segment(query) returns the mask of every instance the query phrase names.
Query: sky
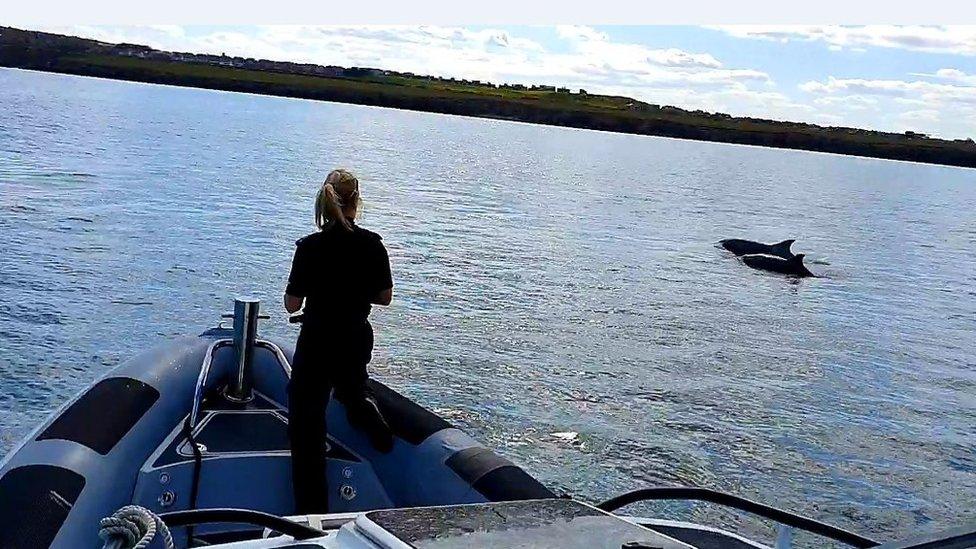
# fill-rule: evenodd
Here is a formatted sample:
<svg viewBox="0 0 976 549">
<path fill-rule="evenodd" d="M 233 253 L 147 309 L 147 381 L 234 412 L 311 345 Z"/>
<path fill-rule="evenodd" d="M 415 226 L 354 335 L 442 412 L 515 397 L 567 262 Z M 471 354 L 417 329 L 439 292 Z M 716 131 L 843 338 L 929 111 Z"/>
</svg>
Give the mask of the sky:
<svg viewBox="0 0 976 549">
<path fill-rule="evenodd" d="M 162 49 L 336 65 L 371 67 L 501 83 L 548 84 L 636 98 L 650 103 L 747 116 L 901 132 L 910 130 L 947 138 L 976 138 L 976 26 L 811 25 L 695 26 L 425 26 L 407 25 L 385 26 L 74 26 L 31 27 L 108 41 L 144 44 Z"/>
</svg>

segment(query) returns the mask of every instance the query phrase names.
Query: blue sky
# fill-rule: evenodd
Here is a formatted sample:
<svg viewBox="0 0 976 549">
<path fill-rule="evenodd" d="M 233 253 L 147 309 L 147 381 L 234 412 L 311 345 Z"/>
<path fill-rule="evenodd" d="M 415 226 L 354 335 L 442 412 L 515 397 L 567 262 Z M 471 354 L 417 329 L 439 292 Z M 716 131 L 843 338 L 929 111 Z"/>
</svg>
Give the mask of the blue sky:
<svg viewBox="0 0 976 549">
<path fill-rule="evenodd" d="M 159 25 L 155 26 L 65 26 L 41 28 L 110 41 L 136 42 L 166 49 L 351 66 L 355 65 L 512 83 L 546 83 L 634 97 L 648 102 L 749 116 L 897 131 L 913 130 L 949 138 L 976 137 L 976 26 L 770 26 L 504 26 L 500 27 L 390 26 L 256 26 L 236 27 Z"/>
</svg>

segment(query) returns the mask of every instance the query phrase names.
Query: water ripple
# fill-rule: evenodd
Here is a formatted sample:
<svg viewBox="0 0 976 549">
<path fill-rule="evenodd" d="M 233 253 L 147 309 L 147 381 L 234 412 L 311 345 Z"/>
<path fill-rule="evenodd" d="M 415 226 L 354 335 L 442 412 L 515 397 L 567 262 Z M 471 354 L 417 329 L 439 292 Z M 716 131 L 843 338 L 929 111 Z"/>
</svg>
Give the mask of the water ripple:
<svg viewBox="0 0 976 549">
<path fill-rule="evenodd" d="M 262 325 L 265 335 L 291 341 L 296 335 L 277 308 L 296 239 L 312 229 L 311 199 L 326 169 L 341 164 L 360 173 L 366 202 L 362 224 L 385 235 L 396 278 L 395 305 L 374 314 L 377 339 L 373 372 L 519 463 L 555 489 L 595 501 L 642 485 L 679 483 L 721 488 L 886 539 L 953 525 L 974 518 L 976 394 L 976 275 L 976 187 L 972 171 L 816 154 L 611 134 L 351 106 L 0 70 L 0 449 L 6 450 L 61 403 L 117 363 L 163 337 L 197 332 L 216 323 L 235 294 L 257 295 L 276 318 Z M 794 238 L 822 279 L 792 281 L 751 271 L 715 245 L 726 236 L 772 241 Z M 767 525 L 705 505 L 661 504 L 650 510 L 771 535 Z"/>
</svg>

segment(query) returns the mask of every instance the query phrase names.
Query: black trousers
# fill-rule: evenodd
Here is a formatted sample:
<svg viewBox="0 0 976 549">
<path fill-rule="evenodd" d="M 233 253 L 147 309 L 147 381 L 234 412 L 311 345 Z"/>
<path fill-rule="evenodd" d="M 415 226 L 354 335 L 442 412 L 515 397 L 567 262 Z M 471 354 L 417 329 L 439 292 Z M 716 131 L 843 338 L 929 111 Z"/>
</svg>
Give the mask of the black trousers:
<svg viewBox="0 0 976 549">
<path fill-rule="evenodd" d="M 296 348 L 288 390 L 289 404 L 289 435 L 291 446 L 293 485 L 297 514 L 327 513 L 329 492 L 326 471 L 328 445 L 326 439 L 326 408 L 332 395 L 345 405 L 350 420 L 355 426 L 366 428 L 375 447 L 386 451 L 392 444 L 392 435 L 366 383 L 368 379 L 367 366 L 371 356 L 373 340 L 371 327 L 367 324 L 352 329 L 326 330 L 309 325 L 303 326 Z"/>
</svg>

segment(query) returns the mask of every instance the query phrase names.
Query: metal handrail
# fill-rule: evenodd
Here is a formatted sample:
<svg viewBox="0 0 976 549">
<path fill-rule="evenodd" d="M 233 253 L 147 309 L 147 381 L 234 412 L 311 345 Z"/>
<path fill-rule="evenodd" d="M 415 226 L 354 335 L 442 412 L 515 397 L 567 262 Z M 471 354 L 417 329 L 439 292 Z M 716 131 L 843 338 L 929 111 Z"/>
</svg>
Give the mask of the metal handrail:
<svg viewBox="0 0 976 549">
<path fill-rule="evenodd" d="M 192 429 L 196 427 L 198 422 L 199 409 L 202 399 L 204 391 L 216 350 L 225 346 L 233 345 L 233 339 L 220 339 L 215 341 L 208 347 L 203 360 L 194 391 L 193 400 L 190 415 L 190 422 L 189 427 Z M 291 369 L 287 358 L 282 350 L 277 345 L 270 341 L 261 339 L 256 339 L 255 345 L 269 350 L 274 354 L 280 366 L 287 376 L 290 377 Z"/>
<path fill-rule="evenodd" d="M 867 548 L 879 546 L 879 542 L 849 531 L 786 511 L 730 494 L 705 488 L 691 487 L 653 487 L 636 490 L 615 497 L 596 505 L 599 509 L 610 512 L 637 502 L 653 500 L 695 500 L 704 501 L 736 509 L 850 545 L 859 548 Z"/>
<path fill-rule="evenodd" d="M 203 395 L 203 391 L 206 383 L 216 350 L 221 347 L 233 345 L 233 339 L 220 339 L 213 342 L 208 348 L 205 354 L 194 390 L 193 400 L 191 408 L 189 427 L 192 429 L 196 427 L 199 410 Z"/>
<path fill-rule="evenodd" d="M 255 346 L 266 348 L 271 351 L 276 357 L 284 372 L 285 372 L 289 378 L 291 374 L 291 366 L 286 356 L 279 346 L 269 340 L 257 339 L 255 342 Z"/>
</svg>

